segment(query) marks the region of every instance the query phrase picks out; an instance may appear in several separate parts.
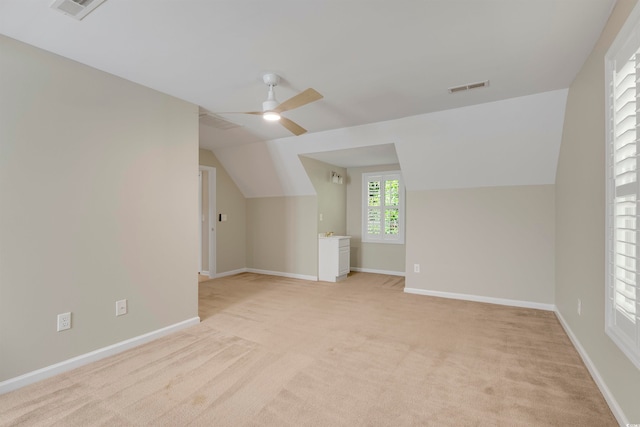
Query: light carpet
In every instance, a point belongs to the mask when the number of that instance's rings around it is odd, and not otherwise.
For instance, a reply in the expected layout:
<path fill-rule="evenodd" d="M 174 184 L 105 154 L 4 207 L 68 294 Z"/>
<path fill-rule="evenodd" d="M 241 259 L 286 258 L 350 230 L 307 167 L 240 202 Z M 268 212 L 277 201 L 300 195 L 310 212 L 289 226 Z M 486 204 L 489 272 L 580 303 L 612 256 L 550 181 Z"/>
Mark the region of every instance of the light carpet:
<path fill-rule="evenodd" d="M 618 424 L 553 312 L 437 298 L 403 293 L 404 278 L 355 272 L 341 283 L 313 282 L 247 273 L 200 282 L 200 315 L 203 323 L 128 351 L 0 396 L 0 425 L 119 426 L 136 425 L 193 426 L 614 426 Z"/>

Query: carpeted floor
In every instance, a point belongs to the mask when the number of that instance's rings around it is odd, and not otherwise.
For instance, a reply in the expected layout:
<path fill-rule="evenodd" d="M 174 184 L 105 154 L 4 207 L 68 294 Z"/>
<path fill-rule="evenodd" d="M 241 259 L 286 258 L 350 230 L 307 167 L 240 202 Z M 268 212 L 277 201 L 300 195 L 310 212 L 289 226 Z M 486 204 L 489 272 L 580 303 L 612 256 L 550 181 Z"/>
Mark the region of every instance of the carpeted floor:
<path fill-rule="evenodd" d="M 401 277 L 355 273 L 342 283 L 311 282 L 247 273 L 200 283 L 200 324 L 137 348 L 4 395 L 0 396 L 0 425 L 121 426 L 133 425 L 264 426 L 611 426 L 618 425 L 600 393 L 552 312 L 403 294 L 404 281 Z"/>

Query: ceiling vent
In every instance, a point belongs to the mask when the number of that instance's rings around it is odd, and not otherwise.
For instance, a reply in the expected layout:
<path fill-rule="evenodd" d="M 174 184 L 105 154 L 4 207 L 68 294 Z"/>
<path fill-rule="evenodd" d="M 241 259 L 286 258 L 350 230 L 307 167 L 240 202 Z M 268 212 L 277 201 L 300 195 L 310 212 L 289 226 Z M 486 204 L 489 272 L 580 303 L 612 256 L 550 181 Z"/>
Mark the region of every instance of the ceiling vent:
<path fill-rule="evenodd" d="M 52 8 L 66 15 L 74 18 L 78 20 L 82 19 L 106 0 L 56 0 L 51 5 Z"/>
<path fill-rule="evenodd" d="M 203 109 L 200 109 L 199 117 L 200 123 L 222 130 L 228 130 L 234 128 L 241 126 L 226 120 L 219 116 L 207 111 Z"/>
<path fill-rule="evenodd" d="M 485 81 L 463 85 L 462 86 L 452 87 L 448 89 L 449 93 L 453 93 L 467 91 L 473 89 L 485 87 L 489 86 L 489 80 Z"/>

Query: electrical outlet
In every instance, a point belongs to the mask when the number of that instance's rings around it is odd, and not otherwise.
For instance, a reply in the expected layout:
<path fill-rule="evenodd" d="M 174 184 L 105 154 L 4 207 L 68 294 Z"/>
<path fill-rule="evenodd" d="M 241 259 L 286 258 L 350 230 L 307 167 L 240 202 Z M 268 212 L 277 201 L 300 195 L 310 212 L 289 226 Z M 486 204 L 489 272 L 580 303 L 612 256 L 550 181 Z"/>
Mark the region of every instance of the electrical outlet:
<path fill-rule="evenodd" d="M 124 299 L 122 300 L 116 301 L 116 316 L 119 316 L 127 314 L 128 310 L 127 305 L 127 301 L 128 300 Z"/>
<path fill-rule="evenodd" d="M 577 311 L 578 315 L 581 315 L 582 308 L 581 305 L 581 299 L 578 299 L 577 306 Z"/>
<path fill-rule="evenodd" d="M 323 221 L 323 215 L 321 212 L 319 215 L 319 221 Z"/>
<path fill-rule="evenodd" d="M 71 328 L 71 312 L 66 312 L 68 313 L 62 313 L 57 315 L 57 332 L 61 331 L 66 330 Z"/>
<path fill-rule="evenodd" d="M 419 273 L 420 271 L 420 264 L 414 264 L 414 271 L 415 273 Z"/>

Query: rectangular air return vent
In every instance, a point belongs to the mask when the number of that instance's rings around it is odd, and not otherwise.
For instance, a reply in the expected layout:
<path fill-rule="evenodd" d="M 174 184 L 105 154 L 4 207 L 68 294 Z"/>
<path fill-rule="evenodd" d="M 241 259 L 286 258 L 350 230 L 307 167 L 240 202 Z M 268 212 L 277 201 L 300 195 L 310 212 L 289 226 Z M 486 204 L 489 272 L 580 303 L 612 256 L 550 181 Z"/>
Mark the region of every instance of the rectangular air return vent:
<path fill-rule="evenodd" d="M 449 93 L 453 93 L 467 91 L 473 89 L 485 87 L 489 86 L 489 81 L 487 80 L 488 81 L 477 82 L 455 87 L 452 87 L 448 89 Z"/>
<path fill-rule="evenodd" d="M 82 19 L 106 0 L 55 0 L 50 7 L 66 15 L 74 18 L 78 20 Z"/>
<path fill-rule="evenodd" d="M 226 120 L 221 117 L 200 108 L 199 120 L 200 118 L 200 123 L 222 130 L 228 130 L 233 128 L 240 127 L 240 125 L 230 122 Z"/>

